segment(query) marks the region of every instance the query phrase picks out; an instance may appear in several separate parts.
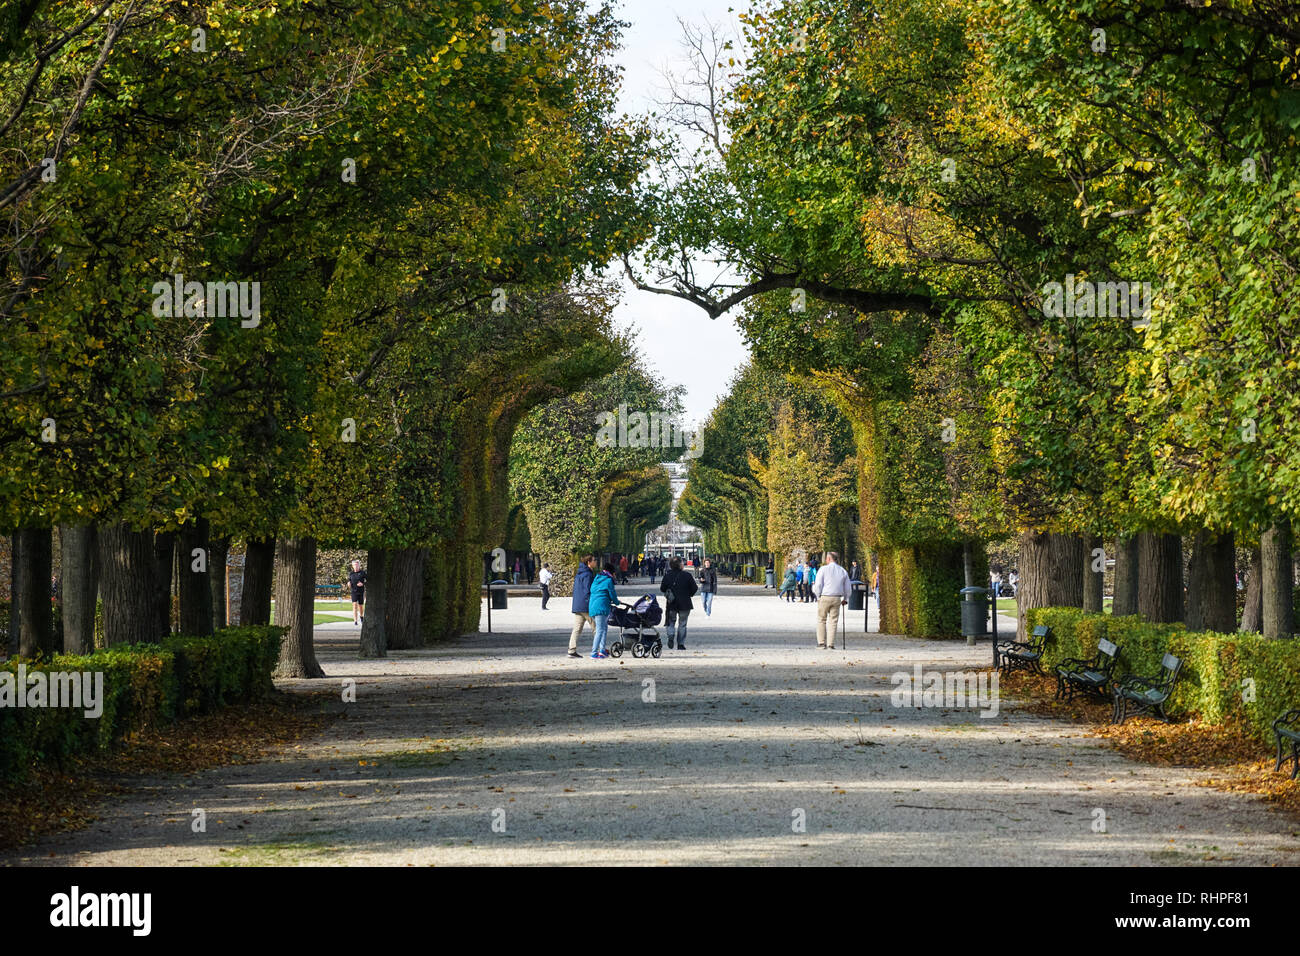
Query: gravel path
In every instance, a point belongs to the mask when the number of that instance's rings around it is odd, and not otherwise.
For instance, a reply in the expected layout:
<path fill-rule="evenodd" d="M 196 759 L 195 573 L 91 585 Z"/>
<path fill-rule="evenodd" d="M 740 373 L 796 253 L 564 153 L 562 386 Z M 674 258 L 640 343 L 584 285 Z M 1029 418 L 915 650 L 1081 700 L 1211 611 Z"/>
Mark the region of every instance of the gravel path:
<path fill-rule="evenodd" d="M 53 837 L 0 861 L 9 864 L 754 864 L 1292 864 L 1300 861 L 1300 823 L 1249 796 L 1196 787 L 1194 773 L 1133 763 L 1067 724 L 1022 713 L 1005 699 L 996 718 L 972 708 L 893 706 L 894 675 L 914 668 L 951 671 L 987 666 L 989 647 L 862 634 L 863 612 L 848 614 L 849 650 L 818 651 L 813 644 L 814 605 L 787 605 L 760 588 L 724 585 L 711 618 L 693 612 L 687 651 L 665 651 L 661 660 L 567 658 L 568 600 L 556 598 L 544 613 L 536 598 L 519 598 L 493 616 L 494 633 L 468 636 L 436 650 L 396 653 L 384 661 L 358 661 L 351 622 L 316 629 L 326 680 L 283 682 L 291 693 L 356 681 L 356 699 L 323 736 L 254 765 L 156 779 L 102 807 L 104 819 L 85 832 Z M 191 830 L 194 809 L 206 812 L 206 833 Z"/>

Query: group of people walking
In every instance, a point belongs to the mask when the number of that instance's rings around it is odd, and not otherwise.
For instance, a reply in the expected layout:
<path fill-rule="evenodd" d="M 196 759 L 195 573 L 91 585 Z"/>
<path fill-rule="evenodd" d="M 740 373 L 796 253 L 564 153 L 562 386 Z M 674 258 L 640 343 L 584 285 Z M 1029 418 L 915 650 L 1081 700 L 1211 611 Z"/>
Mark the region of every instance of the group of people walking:
<path fill-rule="evenodd" d="M 614 605 L 621 603 L 616 590 L 617 576 L 623 569 L 610 560 L 598 570 L 596 555 L 586 555 L 575 575 L 571 608 L 574 619 L 567 652 L 569 657 L 579 658 L 578 643 L 585 625 L 590 624 L 593 631 L 591 659 L 608 658 L 607 641 L 609 618 Z M 689 617 L 694 607 L 691 597 L 701 592 L 706 615 L 711 614 L 712 599 L 717 587 L 717 578 L 708 559 L 704 562 L 699 585 L 691 573 L 683 569 L 680 559 L 672 558 L 659 586 L 666 599 L 665 625 L 669 649 L 685 650 Z"/>
<path fill-rule="evenodd" d="M 574 577 L 572 604 L 573 624 L 566 654 L 573 658 L 582 657 L 578 645 L 585 627 L 590 624 L 593 636 L 590 657 L 596 660 L 608 658 L 607 644 L 610 617 L 615 604 L 622 604 L 617 592 L 621 568 L 611 560 L 598 567 L 597 556 L 589 554 L 584 557 Z M 817 647 L 830 649 L 836 646 L 835 633 L 840 621 L 841 609 L 847 604 L 851 592 L 861 579 L 861 570 L 855 560 L 851 570 L 841 567 L 837 552 L 827 552 L 821 565 L 801 563 L 788 570 L 783 593 L 800 587 L 801 601 L 817 603 Z M 699 593 L 706 615 L 710 615 L 718 586 L 717 572 L 710 559 L 705 558 L 697 576 L 683 567 L 680 559 L 672 558 L 658 589 L 665 596 L 666 612 L 664 619 L 668 649 L 685 650 L 690 615 L 694 609 L 693 597 Z M 873 589 L 878 586 L 878 570 L 873 581 Z"/>
<path fill-rule="evenodd" d="M 661 577 L 669 570 L 669 560 L 662 555 L 645 555 L 641 562 L 641 573 L 649 578 L 651 585 L 655 582 L 656 577 Z"/>
<path fill-rule="evenodd" d="M 817 600 L 820 593 L 816 586 L 819 575 L 824 568 L 815 558 L 807 561 L 803 559 L 791 562 L 787 567 L 784 579 L 779 589 L 779 597 L 790 602 L 811 603 Z M 862 574 L 860 564 L 855 560 L 845 573 L 850 584 L 850 589 L 862 582 Z M 869 589 L 873 598 L 878 598 L 879 580 L 879 569 L 875 569 Z M 827 564 L 831 564 L 831 556 L 836 552 L 827 552 Z M 845 571 L 838 564 L 838 558 L 836 554 L 835 562 L 840 571 Z"/>
<path fill-rule="evenodd" d="M 815 558 L 811 563 L 802 559 L 789 565 L 780 589 L 779 597 L 792 602 L 817 603 L 817 647 L 835 647 L 835 630 L 838 625 L 841 608 L 846 605 L 853 588 L 861 581 L 861 569 L 856 560 L 847 572 L 839 563 L 839 555 L 832 551 L 825 554 L 825 562 L 819 565 Z M 879 574 L 877 569 L 873 583 L 873 594 L 878 586 Z"/>
<path fill-rule="evenodd" d="M 813 601 L 813 587 L 815 583 L 818 569 L 815 559 L 811 563 L 801 559 L 798 563 L 788 567 L 779 594 L 781 598 L 793 602 L 807 603 Z"/>

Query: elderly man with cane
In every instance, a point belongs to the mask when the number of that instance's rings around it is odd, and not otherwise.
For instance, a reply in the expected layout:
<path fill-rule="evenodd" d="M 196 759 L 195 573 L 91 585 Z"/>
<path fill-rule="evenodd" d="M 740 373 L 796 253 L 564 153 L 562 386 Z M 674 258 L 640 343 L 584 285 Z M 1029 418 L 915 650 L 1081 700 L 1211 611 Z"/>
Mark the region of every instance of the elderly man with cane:
<path fill-rule="evenodd" d="M 812 587 L 818 607 L 817 647 L 822 648 L 834 649 L 836 640 L 834 632 L 839 623 L 842 605 L 846 604 L 852 585 L 848 574 L 838 563 L 838 555 L 834 552 L 827 552 L 825 564 L 819 569 Z M 830 621 L 828 638 L 827 620 L 829 616 Z"/>

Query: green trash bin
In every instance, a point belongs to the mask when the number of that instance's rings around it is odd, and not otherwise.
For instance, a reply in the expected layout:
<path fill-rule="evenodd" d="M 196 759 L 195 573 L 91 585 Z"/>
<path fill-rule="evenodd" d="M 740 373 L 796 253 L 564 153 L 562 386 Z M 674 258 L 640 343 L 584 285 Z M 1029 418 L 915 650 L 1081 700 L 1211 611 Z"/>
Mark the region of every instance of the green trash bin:
<path fill-rule="evenodd" d="M 960 592 L 963 596 L 961 603 L 961 624 L 963 636 L 967 637 L 969 644 L 973 644 L 975 637 L 989 636 L 988 621 L 988 589 L 975 586 L 961 588 Z"/>
<path fill-rule="evenodd" d="M 490 586 L 492 605 L 492 609 L 507 609 L 507 594 L 506 587 L 508 582 L 499 579 L 491 582 Z"/>
<path fill-rule="evenodd" d="M 864 604 L 865 586 L 860 582 L 854 580 L 848 600 L 848 610 L 864 610 Z"/>

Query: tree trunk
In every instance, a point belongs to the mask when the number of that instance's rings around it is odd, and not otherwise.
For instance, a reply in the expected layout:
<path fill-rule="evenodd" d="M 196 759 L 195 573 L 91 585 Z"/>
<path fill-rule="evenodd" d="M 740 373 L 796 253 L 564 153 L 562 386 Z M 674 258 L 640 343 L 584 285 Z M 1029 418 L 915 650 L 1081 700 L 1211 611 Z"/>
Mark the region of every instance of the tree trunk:
<path fill-rule="evenodd" d="M 1291 527 L 1288 519 L 1281 519 L 1263 533 L 1261 540 L 1262 574 L 1262 613 L 1263 635 L 1270 639 L 1291 639 L 1294 634 L 1293 580 Z"/>
<path fill-rule="evenodd" d="M 476 560 L 481 551 L 478 547 L 463 545 L 452 551 L 452 583 L 454 598 L 455 617 L 454 634 L 474 633 L 478 631 L 484 603 L 479 582 L 480 566 Z"/>
<path fill-rule="evenodd" d="M 1252 550 L 1251 562 L 1247 575 L 1241 624 L 1239 628 L 1240 632 L 1258 633 L 1262 631 L 1263 604 L 1262 606 L 1263 582 L 1262 553 L 1260 547 Z"/>
<path fill-rule="evenodd" d="M 1137 535 L 1118 536 L 1115 543 L 1116 549 L 1114 575 L 1114 592 L 1112 604 L 1112 616 L 1135 615 L 1138 610 L 1139 551 Z"/>
<path fill-rule="evenodd" d="M 96 567 L 97 535 L 95 525 L 70 526 L 66 525 L 60 527 L 63 602 L 62 609 L 63 647 L 64 653 L 75 654 L 89 653 L 94 647 L 95 610 L 97 595 Z"/>
<path fill-rule="evenodd" d="M 427 550 L 422 585 L 420 618 L 421 624 L 421 643 L 425 646 L 436 644 L 446 638 L 448 616 L 446 595 L 447 591 L 447 547 L 434 547 Z"/>
<path fill-rule="evenodd" d="M 11 563 L 10 574 L 10 600 L 9 623 L 6 646 L 7 656 L 17 655 L 20 641 L 21 613 L 21 536 L 15 532 L 11 537 L 10 559 Z"/>
<path fill-rule="evenodd" d="M 1087 537 L 1086 552 L 1084 557 L 1082 606 L 1085 611 L 1093 613 L 1102 613 L 1104 609 L 1104 582 L 1106 558 L 1102 538 L 1098 536 Z M 1098 565 L 1101 570 L 1094 570 L 1094 565 Z"/>
<path fill-rule="evenodd" d="M 213 634 L 213 614 L 208 545 L 209 523 L 206 518 L 198 518 L 182 528 L 177 538 L 177 560 L 179 579 L 178 593 L 179 603 L 179 633 L 192 636 L 205 636 Z"/>
<path fill-rule="evenodd" d="M 214 631 L 227 628 L 227 559 L 230 539 L 223 537 L 209 540 L 209 579 L 213 626 Z"/>
<path fill-rule="evenodd" d="M 1177 623 L 1183 620 L 1184 591 L 1183 587 L 1182 544 L 1180 535 L 1143 532 L 1138 535 L 1139 560 L 1138 587 L 1138 613 L 1149 621 L 1157 623 Z"/>
<path fill-rule="evenodd" d="M 105 646 L 154 642 L 164 635 L 157 628 L 155 575 L 156 569 L 153 534 L 133 531 L 123 524 L 110 524 L 99 527 L 99 542 Z"/>
<path fill-rule="evenodd" d="M 155 630 L 162 635 L 169 635 L 172 630 L 171 598 L 176 534 L 172 532 L 162 532 L 153 535 L 153 544 L 155 567 L 153 582 L 154 592 L 154 600 Z"/>
<path fill-rule="evenodd" d="M 100 610 L 102 571 L 102 551 L 99 544 L 100 524 L 93 525 L 93 545 L 90 549 L 90 620 L 89 627 L 91 636 L 86 649 L 88 653 L 92 648 L 97 649 L 102 645 L 102 622 Z"/>
<path fill-rule="evenodd" d="M 282 640 L 280 657 L 275 676 L 281 678 L 317 678 L 326 676 L 316 659 L 314 648 L 314 601 L 316 554 L 317 547 L 315 538 L 284 538 L 279 541 L 275 562 L 274 590 L 276 626 L 287 628 Z"/>
<path fill-rule="evenodd" d="M 971 587 L 976 586 L 974 568 L 973 553 L 972 545 L 968 540 L 962 544 L 963 575 L 964 587 Z"/>
<path fill-rule="evenodd" d="M 1189 630 L 1231 633 L 1236 629 L 1235 537 L 1231 532 L 1217 535 L 1203 529 L 1195 537 L 1188 570 L 1186 622 Z"/>
<path fill-rule="evenodd" d="M 270 621 L 272 594 L 273 569 L 276 557 L 276 541 L 272 538 L 262 539 L 251 539 L 247 541 L 241 591 L 239 626 L 267 625 Z"/>
<path fill-rule="evenodd" d="M 399 550 L 391 552 L 388 568 L 388 582 L 387 609 L 385 625 L 387 647 L 393 649 L 412 649 L 420 647 L 422 642 L 421 619 L 423 579 L 427 549 L 416 548 Z"/>
<path fill-rule="evenodd" d="M 19 653 L 25 657 L 47 656 L 58 652 L 60 640 L 53 630 L 51 599 L 52 557 L 52 533 L 49 527 L 19 529 L 21 541 L 20 601 L 22 610 L 19 633 Z"/>
<path fill-rule="evenodd" d="M 390 552 L 386 549 L 371 548 L 367 557 L 364 615 L 360 639 L 359 657 L 364 658 L 386 658 L 387 645 L 385 628 L 387 609 L 387 564 Z"/>
<path fill-rule="evenodd" d="M 570 597 L 572 593 L 573 579 L 581 563 L 581 554 L 561 547 L 553 548 L 544 546 L 539 556 L 543 563 L 549 563 L 553 576 L 550 588 L 553 597 Z M 490 577 L 498 577 L 494 572 Z"/>
<path fill-rule="evenodd" d="M 1084 542 L 1080 536 L 1050 533 L 1023 532 L 1020 537 L 1020 582 L 1017 594 L 1018 619 L 1017 624 L 1018 639 L 1023 640 L 1027 634 L 1027 621 L 1029 609 L 1058 606 L 1082 607 L 1083 597 Z"/>

